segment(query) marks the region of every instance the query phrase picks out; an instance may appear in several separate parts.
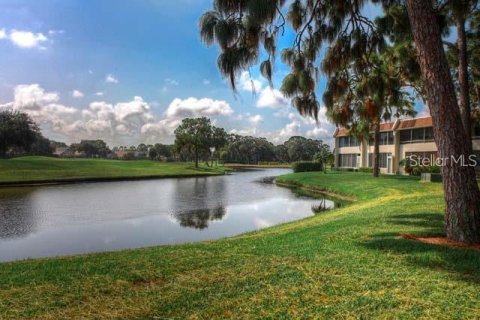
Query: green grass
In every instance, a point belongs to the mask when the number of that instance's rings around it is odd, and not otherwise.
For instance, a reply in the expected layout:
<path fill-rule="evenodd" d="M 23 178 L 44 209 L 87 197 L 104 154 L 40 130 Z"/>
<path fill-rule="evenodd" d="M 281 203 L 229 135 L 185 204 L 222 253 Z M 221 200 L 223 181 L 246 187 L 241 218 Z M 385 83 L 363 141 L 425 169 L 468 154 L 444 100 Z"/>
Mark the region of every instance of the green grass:
<path fill-rule="evenodd" d="M 42 182 L 53 182 L 85 180 L 119 179 L 136 178 L 147 178 L 177 176 L 203 175 L 208 174 L 223 174 L 223 168 L 212 168 L 202 167 L 195 169 L 193 163 L 164 163 L 146 160 L 142 161 L 127 161 L 92 159 L 64 159 L 44 157 L 22 157 L 6 160 L 0 160 L 0 184 L 17 183 Z"/>
<path fill-rule="evenodd" d="M 479 318 L 480 313 L 480 252 L 472 249 L 457 249 L 420 243 L 399 237 L 400 233 L 439 234 L 443 232 L 443 198 L 440 184 L 422 184 L 415 179 L 395 177 L 383 177 L 376 179 L 361 173 L 300 173 L 279 178 L 284 183 L 303 185 L 353 197 L 358 200 L 348 206 L 299 221 L 223 240 L 186 245 L 169 246 L 57 259 L 49 259 L 0 264 L 0 314 L 4 319 L 25 318 L 60 319 L 100 318 L 145 319 L 166 318 L 189 319 L 260 318 L 273 319 L 303 318 L 338 319 L 358 318 L 445 319 Z"/>

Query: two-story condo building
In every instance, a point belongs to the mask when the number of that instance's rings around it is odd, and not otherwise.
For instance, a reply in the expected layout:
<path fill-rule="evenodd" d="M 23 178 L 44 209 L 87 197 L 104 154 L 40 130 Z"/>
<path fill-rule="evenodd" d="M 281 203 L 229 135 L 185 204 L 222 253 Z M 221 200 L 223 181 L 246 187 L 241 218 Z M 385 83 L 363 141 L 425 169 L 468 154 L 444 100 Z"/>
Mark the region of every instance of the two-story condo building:
<path fill-rule="evenodd" d="M 435 159 L 438 157 L 437 147 L 434 141 L 433 135 L 432 120 L 431 116 L 421 118 L 397 120 L 393 122 L 380 124 L 380 153 L 379 160 L 381 173 L 390 174 L 404 174 L 404 168 L 398 165 L 400 161 L 410 156 Z M 334 134 L 335 142 L 335 164 L 337 167 L 350 168 L 373 167 L 373 154 L 374 150 L 373 133 L 371 133 L 370 138 L 359 141 L 355 138 L 349 135 L 348 129 L 337 128 Z M 476 155 L 480 154 L 480 130 L 476 129 L 473 134 L 473 148 Z"/>

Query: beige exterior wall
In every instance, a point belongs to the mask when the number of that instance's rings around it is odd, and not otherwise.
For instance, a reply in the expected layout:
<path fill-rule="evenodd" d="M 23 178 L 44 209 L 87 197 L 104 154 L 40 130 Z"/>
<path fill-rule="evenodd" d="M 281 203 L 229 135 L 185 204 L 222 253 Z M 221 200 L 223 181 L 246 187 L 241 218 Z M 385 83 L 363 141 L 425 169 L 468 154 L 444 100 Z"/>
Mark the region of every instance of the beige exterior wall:
<path fill-rule="evenodd" d="M 399 157 L 397 163 L 401 160 L 406 158 L 406 153 L 409 152 L 434 152 L 438 151 L 436 144 L 433 142 L 427 142 L 425 143 L 418 143 L 404 144 L 400 144 L 399 149 Z M 404 167 L 399 166 L 398 169 L 398 173 L 403 174 L 405 174 Z"/>

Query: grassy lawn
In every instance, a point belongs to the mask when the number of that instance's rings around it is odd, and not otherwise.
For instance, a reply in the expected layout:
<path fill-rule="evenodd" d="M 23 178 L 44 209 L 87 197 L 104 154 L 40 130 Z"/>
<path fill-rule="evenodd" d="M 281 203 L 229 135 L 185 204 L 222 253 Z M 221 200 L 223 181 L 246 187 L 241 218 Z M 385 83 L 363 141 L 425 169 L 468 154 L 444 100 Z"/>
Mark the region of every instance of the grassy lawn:
<path fill-rule="evenodd" d="M 59 319 L 104 318 L 141 319 L 167 318 L 190 319 L 257 318 L 281 319 L 292 318 L 361 318 L 450 319 L 477 318 L 480 314 L 480 252 L 472 249 L 457 249 L 420 243 L 399 237 L 400 233 L 438 234 L 443 232 L 443 199 L 440 184 L 421 184 L 417 179 L 394 177 L 371 178 L 367 173 L 294 173 L 281 178 L 281 182 L 306 185 L 357 198 L 353 204 L 303 220 L 223 240 L 187 245 L 169 246 L 57 259 L 49 259 L 0 264 L 0 317 L 6 319 L 25 318 Z"/>
<path fill-rule="evenodd" d="M 192 163 L 164 163 L 146 160 L 142 161 L 128 161 L 108 160 L 86 159 L 64 159 L 44 157 L 22 157 L 6 160 L 0 160 L 0 183 L 25 182 L 35 182 L 89 180 L 157 177 L 172 176 L 215 174 L 223 173 L 223 168 L 212 169 L 205 167 L 201 167 L 197 171 Z"/>

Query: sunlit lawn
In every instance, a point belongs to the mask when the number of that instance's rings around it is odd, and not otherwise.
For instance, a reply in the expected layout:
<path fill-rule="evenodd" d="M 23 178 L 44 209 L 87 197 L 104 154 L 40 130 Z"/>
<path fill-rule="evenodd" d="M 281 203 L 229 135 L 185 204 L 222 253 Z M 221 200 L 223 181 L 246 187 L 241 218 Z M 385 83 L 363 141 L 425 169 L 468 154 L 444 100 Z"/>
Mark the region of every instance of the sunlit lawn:
<path fill-rule="evenodd" d="M 111 179 L 173 176 L 215 174 L 219 173 L 223 173 L 223 168 L 208 168 L 203 166 L 197 170 L 194 167 L 193 163 L 178 163 L 174 162 L 168 163 L 147 160 L 137 161 L 104 160 L 100 159 L 64 159 L 44 157 L 23 157 L 6 160 L 0 160 L 0 183 L 21 182 L 41 182 L 50 181 Z"/>
<path fill-rule="evenodd" d="M 417 319 L 422 318 L 447 319 L 476 318 L 480 313 L 480 252 L 472 249 L 456 249 L 419 243 L 401 238 L 402 233 L 425 234 L 442 234 L 443 199 L 440 184 L 422 184 L 415 179 L 391 177 L 372 178 L 366 173 L 301 173 L 280 178 L 282 182 L 304 184 L 357 198 L 353 204 L 300 221 L 224 240 L 186 245 L 179 245 L 57 259 L 50 259 L 0 264 L 0 314 L 3 319 L 26 318 L 68 319 L 83 318 L 161 319 L 288 318 L 402 318 Z"/>

